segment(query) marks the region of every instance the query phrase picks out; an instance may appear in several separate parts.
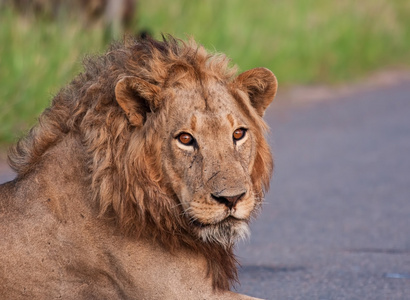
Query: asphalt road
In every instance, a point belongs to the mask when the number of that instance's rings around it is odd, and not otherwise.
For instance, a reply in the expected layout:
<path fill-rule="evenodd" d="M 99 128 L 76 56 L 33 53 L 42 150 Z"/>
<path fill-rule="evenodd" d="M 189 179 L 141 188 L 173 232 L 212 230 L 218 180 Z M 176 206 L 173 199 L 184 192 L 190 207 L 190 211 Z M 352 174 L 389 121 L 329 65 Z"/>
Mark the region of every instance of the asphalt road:
<path fill-rule="evenodd" d="M 266 299 L 319 300 L 341 299 L 376 300 L 410 299 L 410 83 L 387 89 L 381 89 L 301 107 L 282 109 L 271 108 L 267 117 L 271 129 L 272 145 L 275 155 L 275 174 L 263 211 L 252 227 L 252 236 L 250 241 L 240 244 L 237 252 L 243 267 L 240 274 L 241 285 L 238 291 Z"/>
<path fill-rule="evenodd" d="M 353 96 L 302 106 L 272 105 L 266 116 L 271 129 L 270 141 L 275 154 L 275 173 L 265 206 L 259 218 L 253 222 L 251 240 L 238 244 L 237 253 L 242 264 L 240 271 L 241 286 L 236 287 L 238 291 L 264 299 L 321 300 L 341 299 L 358 300 L 383 300 L 410 299 L 410 83 L 391 88 L 359 93 Z M 0 164 L 0 182 L 13 177 L 12 172 Z"/>

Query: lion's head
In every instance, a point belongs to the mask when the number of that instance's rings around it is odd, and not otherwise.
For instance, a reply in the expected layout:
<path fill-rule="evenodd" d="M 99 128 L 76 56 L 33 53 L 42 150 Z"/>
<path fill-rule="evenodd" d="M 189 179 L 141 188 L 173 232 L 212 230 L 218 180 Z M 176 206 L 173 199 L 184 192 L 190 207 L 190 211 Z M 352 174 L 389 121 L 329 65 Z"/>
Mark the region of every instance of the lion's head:
<path fill-rule="evenodd" d="M 269 149 L 263 136 L 265 126 L 261 118 L 265 110 L 273 99 L 277 86 L 275 77 L 269 70 L 261 68 L 248 71 L 234 79 L 226 65 L 227 61 L 225 57 L 208 55 L 203 48 L 190 44 L 175 45 L 175 41 L 159 51 L 153 47 L 150 70 L 160 67 L 165 76 L 154 81 L 135 76 L 127 76 L 120 79 L 116 86 L 116 99 L 127 116 L 130 123 L 138 132 L 145 127 L 150 128 L 150 148 L 156 148 L 157 157 L 151 159 L 157 160 L 158 174 L 162 178 L 161 185 L 167 187 L 166 193 L 174 199 L 174 205 L 181 205 L 175 212 L 186 220 L 190 226 L 190 231 L 205 242 L 216 242 L 226 247 L 231 245 L 236 239 L 248 235 L 248 222 L 252 214 L 260 205 L 263 193 L 262 188 L 267 187 L 272 165 Z"/>
<path fill-rule="evenodd" d="M 90 173 L 90 182 L 94 201 L 100 206 L 100 215 L 112 217 L 124 231 L 132 235 L 152 238 L 171 250 L 183 245 L 207 255 L 215 286 L 224 287 L 235 277 L 235 260 L 231 252 L 234 241 L 248 234 L 248 222 L 261 204 L 264 192 L 268 187 L 273 165 L 269 147 L 264 137 L 266 126 L 262 118 L 265 110 L 275 96 L 278 82 L 272 72 L 263 68 L 253 69 L 236 76 L 236 68 L 229 68 L 229 60 L 223 54 L 211 54 L 191 40 L 187 44 L 170 37 L 160 42 L 149 38 L 136 41 L 127 41 L 125 45 L 115 45 L 102 57 L 89 59 L 85 64 L 86 70 L 54 98 L 52 106 L 43 113 L 38 126 L 10 152 L 10 162 L 20 176 L 24 176 L 48 148 L 68 135 L 78 136 L 85 148 L 84 161 Z"/>

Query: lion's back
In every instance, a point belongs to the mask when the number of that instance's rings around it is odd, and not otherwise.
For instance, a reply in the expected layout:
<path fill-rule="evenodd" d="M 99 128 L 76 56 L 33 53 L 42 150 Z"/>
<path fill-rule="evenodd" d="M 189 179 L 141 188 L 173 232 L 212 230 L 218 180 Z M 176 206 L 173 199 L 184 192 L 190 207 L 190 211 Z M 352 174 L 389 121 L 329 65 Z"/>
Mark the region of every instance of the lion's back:
<path fill-rule="evenodd" d="M 62 283 L 58 283 L 62 275 L 67 278 L 58 267 L 61 262 L 57 256 L 64 255 L 63 241 L 58 241 L 66 235 L 62 230 L 62 224 L 47 207 L 47 199 L 45 191 L 39 191 L 35 181 L 31 180 L 24 182 L 13 181 L 0 185 L 0 295 L 6 299 L 52 298 L 61 296 Z"/>
<path fill-rule="evenodd" d="M 14 195 L 13 190 L 14 192 L 14 183 L 15 182 L 11 181 L 3 184 L 0 184 L 0 215 L 2 219 L 4 215 L 8 210 L 8 207 L 13 203 L 12 200 Z"/>
<path fill-rule="evenodd" d="M 19 299 L 29 295 L 25 295 L 25 290 L 20 288 L 37 277 L 37 280 L 45 275 L 38 272 L 41 268 L 41 263 L 36 259 L 40 253 L 39 249 L 34 249 L 32 245 L 36 245 L 36 236 L 38 232 L 32 231 L 33 227 L 37 227 L 32 218 L 34 214 L 31 210 L 29 202 L 24 199 L 17 199 L 17 190 L 15 181 L 12 181 L 7 183 L 0 185 L 0 237 L 0 294 L 7 299 Z M 20 205 L 25 203 L 27 205 Z"/>

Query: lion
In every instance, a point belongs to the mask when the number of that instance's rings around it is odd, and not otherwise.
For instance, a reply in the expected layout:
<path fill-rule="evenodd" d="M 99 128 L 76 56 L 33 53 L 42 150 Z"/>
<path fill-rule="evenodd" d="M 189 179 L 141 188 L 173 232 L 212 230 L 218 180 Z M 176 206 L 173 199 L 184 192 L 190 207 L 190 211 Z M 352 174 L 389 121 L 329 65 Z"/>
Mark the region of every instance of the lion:
<path fill-rule="evenodd" d="M 0 186 L 0 294 L 7 299 L 256 299 L 230 291 L 237 279 L 237 263 L 233 250 L 236 241 L 249 235 L 249 222 L 259 211 L 272 174 L 273 158 L 265 137 L 268 128 L 262 117 L 276 94 L 278 80 L 269 69 L 256 68 L 237 75 L 237 69 L 225 55 L 209 52 L 191 38 L 185 41 L 167 35 L 163 40 L 126 38 L 124 42 L 114 43 L 104 55 L 84 59 L 85 70 L 55 96 L 50 106 L 41 114 L 37 125 L 9 151 L 9 164 L 17 174 L 15 179 Z"/>

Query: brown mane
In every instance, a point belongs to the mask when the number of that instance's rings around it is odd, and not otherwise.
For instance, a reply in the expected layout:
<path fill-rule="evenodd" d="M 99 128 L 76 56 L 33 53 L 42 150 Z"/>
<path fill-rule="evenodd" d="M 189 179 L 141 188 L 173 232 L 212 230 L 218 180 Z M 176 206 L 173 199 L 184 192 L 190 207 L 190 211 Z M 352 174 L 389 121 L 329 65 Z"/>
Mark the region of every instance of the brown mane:
<path fill-rule="evenodd" d="M 236 280 L 236 261 L 231 248 L 226 249 L 217 244 L 205 243 L 192 236 L 189 223 L 184 218 L 176 196 L 169 189 L 159 161 L 161 142 L 156 135 L 162 114 L 154 112 L 143 127 L 137 130 L 131 125 L 116 101 L 114 92 L 117 82 L 126 76 L 136 76 L 162 88 L 171 85 L 188 85 L 193 82 L 205 82 L 210 79 L 219 81 L 231 86 L 231 90 L 234 94 L 233 78 L 236 73 L 236 68 L 229 67 L 229 61 L 224 55 L 207 53 L 205 49 L 191 41 L 187 43 L 169 37 L 160 42 L 149 38 L 137 40 L 129 39 L 123 44 L 114 44 L 107 53 L 99 57 L 87 58 L 84 63 L 85 71 L 79 75 L 56 95 L 50 107 L 40 116 L 38 124 L 9 151 L 9 163 L 21 179 L 30 172 L 40 161 L 44 153 L 60 141 L 68 134 L 76 135 L 82 142 L 87 152 L 85 163 L 90 173 L 90 179 L 94 201 L 100 206 L 100 216 L 113 218 L 124 233 L 137 237 L 151 238 L 170 251 L 175 251 L 182 246 L 203 254 L 208 262 L 208 273 L 213 279 L 214 288 L 228 289 L 231 283 Z M 263 198 L 263 190 L 268 188 L 272 165 L 269 148 L 262 136 L 266 128 L 262 118 L 253 120 L 260 130 L 258 141 L 258 151 L 252 174 L 253 182 L 259 198 Z"/>

